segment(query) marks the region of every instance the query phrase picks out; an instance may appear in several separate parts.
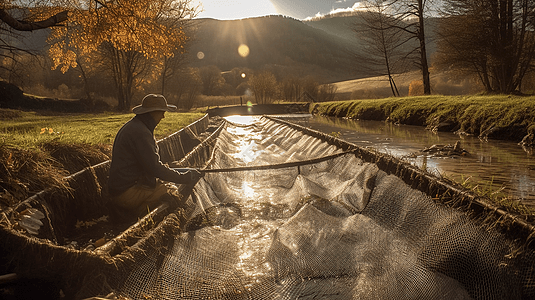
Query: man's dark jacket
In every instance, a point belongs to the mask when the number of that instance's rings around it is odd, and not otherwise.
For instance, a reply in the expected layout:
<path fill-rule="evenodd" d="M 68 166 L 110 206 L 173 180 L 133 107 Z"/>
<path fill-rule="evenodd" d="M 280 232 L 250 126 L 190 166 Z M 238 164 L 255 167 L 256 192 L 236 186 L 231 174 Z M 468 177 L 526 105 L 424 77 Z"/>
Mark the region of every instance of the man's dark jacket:
<path fill-rule="evenodd" d="M 180 173 L 168 167 L 161 162 L 153 132 L 157 124 L 149 113 L 136 115 L 136 116 L 130 120 L 118 131 L 113 145 L 112 158 L 109 175 L 108 189 L 111 196 L 118 196 L 132 186 L 139 184 L 151 187 L 155 187 L 157 178 L 166 181 L 174 182 L 180 184 L 185 184 L 191 182 L 191 175 L 187 173 Z"/>

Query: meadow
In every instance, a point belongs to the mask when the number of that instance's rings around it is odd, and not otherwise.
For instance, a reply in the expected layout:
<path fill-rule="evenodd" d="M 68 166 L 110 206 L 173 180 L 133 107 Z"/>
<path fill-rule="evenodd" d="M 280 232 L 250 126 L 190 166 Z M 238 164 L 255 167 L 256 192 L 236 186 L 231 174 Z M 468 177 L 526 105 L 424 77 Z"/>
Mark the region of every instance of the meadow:
<path fill-rule="evenodd" d="M 29 112 L 10 110 L 0 110 L 0 144 L 31 149 L 35 149 L 44 143 L 55 141 L 67 144 L 87 144 L 91 145 L 112 144 L 115 136 L 121 126 L 135 115 L 131 113 L 123 114 L 106 112 L 99 114 L 64 114 Z M 166 113 L 165 117 L 155 130 L 155 139 L 160 139 L 180 129 L 202 117 L 204 113 Z"/>

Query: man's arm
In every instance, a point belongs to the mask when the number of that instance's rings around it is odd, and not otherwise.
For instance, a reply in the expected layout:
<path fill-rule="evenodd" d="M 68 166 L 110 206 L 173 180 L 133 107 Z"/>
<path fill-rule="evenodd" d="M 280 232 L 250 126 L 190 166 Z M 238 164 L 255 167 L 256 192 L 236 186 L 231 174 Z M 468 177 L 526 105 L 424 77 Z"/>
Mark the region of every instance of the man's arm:
<path fill-rule="evenodd" d="M 190 169 L 186 172 L 182 173 L 174 170 L 165 165 L 160 161 L 160 157 L 156 151 L 156 145 L 151 135 L 150 139 L 145 136 L 135 139 L 135 146 L 137 150 L 137 158 L 140 162 L 144 170 L 147 174 L 165 181 L 173 182 L 179 184 L 188 184 L 195 183 L 201 178 L 201 173 L 195 169 Z"/>

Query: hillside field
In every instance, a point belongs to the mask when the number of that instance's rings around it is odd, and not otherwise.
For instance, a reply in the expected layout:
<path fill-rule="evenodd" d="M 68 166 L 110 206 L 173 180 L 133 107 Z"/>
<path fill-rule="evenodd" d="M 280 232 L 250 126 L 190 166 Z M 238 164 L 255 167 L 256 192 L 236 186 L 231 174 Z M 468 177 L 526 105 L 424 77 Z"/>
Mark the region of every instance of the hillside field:
<path fill-rule="evenodd" d="M 392 97 L 393 95 L 388 80 L 387 76 L 378 76 L 337 82 L 333 83 L 337 88 L 338 100 L 368 99 L 376 99 Z M 432 70 L 430 77 L 432 87 L 431 88 L 433 94 L 442 95 L 460 95 L 475 94 L 482 91 L 482 87 L 476 79 L 456 74 L 453 72 L 433 72 Z M 414 71 L 401 74 L 397 74 L 393 76 L 401 96 L 408 96 L 410 83 L 422 80 L 420 71 Z"/>

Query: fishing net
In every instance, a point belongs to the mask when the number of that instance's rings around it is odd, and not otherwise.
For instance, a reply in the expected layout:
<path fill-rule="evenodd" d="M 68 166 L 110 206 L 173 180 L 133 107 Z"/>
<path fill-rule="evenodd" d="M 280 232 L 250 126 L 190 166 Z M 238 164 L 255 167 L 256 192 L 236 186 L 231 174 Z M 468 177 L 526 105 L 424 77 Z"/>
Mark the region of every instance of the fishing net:
<path fill-rule="evenodd" d="M 432 198 L 408 185 L 399 177 L 385 173 L 375 164 L 366 162 L 350 149 L 343 149 L 283 124 L 263 118 L 249 124 L 228 123 L 210 147 L 211 158 L 206 166 L 205 176 L 197 183 L 187 203 L 192 207 L 183 214 L 171 214 L 156 228 L 155 233 L 131 249 L 130 256 L 123 258 L 136 263 L 117 263 L 105 271 L 100 270 L 98 279 L 89 273 L 80 295 L 104 295 L 109 291 L 128 299 L 530 299 L 535 296 L 533 277 L 534 259 L 531 250 L 518 251 L 520 247 L 498 232 L 460 211 L 435 202 Z"/>

